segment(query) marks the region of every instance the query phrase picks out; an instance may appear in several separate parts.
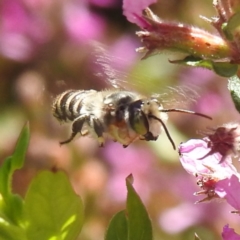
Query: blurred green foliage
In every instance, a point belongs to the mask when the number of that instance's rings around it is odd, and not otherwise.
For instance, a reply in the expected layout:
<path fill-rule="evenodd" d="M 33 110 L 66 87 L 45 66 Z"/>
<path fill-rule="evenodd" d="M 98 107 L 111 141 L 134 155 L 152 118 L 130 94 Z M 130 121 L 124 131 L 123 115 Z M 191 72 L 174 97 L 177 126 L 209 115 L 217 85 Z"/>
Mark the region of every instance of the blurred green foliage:
<path fill-rule="evenodd" d="M 83 205 L 81 199 L 74 192 L 65 173 L 59 172 L 43 171 L 33 180 L 27 192 L 26 198 L 22 199 L 19 195 L 13 194 L 11 188 L 12 181 L 12 176 L 15 170 L 20 168 L 24 165 L 25 155 L 28 147 L 29 137 L 29 127 L 28 124 L 23 128 L 19 138 L 13 155 L 5 160 L 3 165 L 0 169 L 0 177 L 1 181 L 0 190 L 1 197 L 0 208 L 0 214 L 1 218 L 0 225 L 0 239 L 17 239 L 21 240 L 34 239 L 49 240 L 51 239 L 68 240 L 76 239 L 80 231 L 83 224 Z"/>

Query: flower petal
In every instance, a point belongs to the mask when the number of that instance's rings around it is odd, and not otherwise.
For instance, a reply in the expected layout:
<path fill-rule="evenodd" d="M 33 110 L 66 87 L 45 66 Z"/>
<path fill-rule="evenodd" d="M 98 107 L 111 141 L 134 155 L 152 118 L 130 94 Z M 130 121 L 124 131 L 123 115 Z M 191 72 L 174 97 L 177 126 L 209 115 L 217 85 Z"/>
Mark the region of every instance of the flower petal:
<path fill-rule="evenodd" d="M 224 179 L 217 182 L 215 186 L 215 193 L 217 193 L 219 197 L 224 198 L 226 199 L 229 204 L 237 210 L 240 211 L 240 198 L 239 200 L 240 192 L 240 184 L 239 179 L 236 175 L 232 175 L 230 178 Z"/>
<path fill-rule="evenodd" d="M 134 23 L 138 25 L 139 27 L 144 28 L 149 25 L 147 23 L 141 16 L 142 16 L 142 11 L 147 8 L 151 4 L 156 2 L 156 0 L 124 0 L 123 3 L 123 13 L 126 17 L 128 21 Z"/>
<path fill-rule="evenodd" d="M 221 159 L 222 159 L 222 155 L 216 152 L 211 154 L 211 148 L 208 147 L 208 143 L 201 139 L 192 139 L 187 142 L 180 144 L 179 148 L 180 160 L 185 170 L 189 173 L 194 175 L 199 174 L 210 174 L 219 179 L 223 179 L 229 177 L 233 174 L 237 174 L 236 168 L 232 165 L 231 158 L 227 156 L 224 161 L 220 163 Z"/>
<path fill-rule="evenodd" d="M 205 141 L 200 139 L 192 139 L 188 141 L 188 142 L 180 144 L 179 149 L 180 156 L 180 160 L 185 170 L 191 174 L 202 173 L 208 173 L 209 169 L 204 166 L 203 165 L 203 160 L 208 161 L 208 163 L 217 164 L 220 160 L 221 158 L 220 154 L 207 155 L 210 151 Z"/>
<path fill-rule="evenodd" d="M 225 225 L 227 226 L 224 226 L 222 234 L 223 240 L 240 240 L 240 236 L 239 235 L 235 233 L 234 229 L 230 228 L 229 229 L 229 225 Z"/>

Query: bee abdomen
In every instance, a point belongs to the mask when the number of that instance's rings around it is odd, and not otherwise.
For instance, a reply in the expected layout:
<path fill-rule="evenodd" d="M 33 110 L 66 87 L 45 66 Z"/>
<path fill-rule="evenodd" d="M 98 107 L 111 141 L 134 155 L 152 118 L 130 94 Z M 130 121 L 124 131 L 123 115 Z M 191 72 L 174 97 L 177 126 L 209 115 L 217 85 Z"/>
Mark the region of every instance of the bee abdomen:
<path fill-rule="evenodd" d="M 54 117 L 55 117 L 60 121 L 68 121 L 68 120 L 72 121 L 80 115 L 80 111 L 82 106 L 82 102 L 85 97 L 89 94 L 97 91 L 93 90 L 85 91 L 83 90 L 69 90 L 57 96 L 54 101 L 52 107 Z"/>

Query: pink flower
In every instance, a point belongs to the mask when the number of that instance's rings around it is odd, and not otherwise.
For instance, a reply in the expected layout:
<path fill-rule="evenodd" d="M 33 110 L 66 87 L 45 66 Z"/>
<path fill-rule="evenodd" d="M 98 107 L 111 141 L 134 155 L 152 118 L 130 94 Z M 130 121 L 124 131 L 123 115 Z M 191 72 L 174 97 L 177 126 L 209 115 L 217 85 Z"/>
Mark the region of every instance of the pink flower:
<path fill-rule="evenodd" d="M 127 17 L 128 21 L 134 23 L 138 25 L 139 27 L 144 28 L 149 25 L 141 16 L 142 16 L 142 11 L 147 8 L 147 7 L 153 3 L 154 3 L 158 0 L 137 0 L 139 1 L 133 0 L 124 0 L 123 3 L 123 14 Z"/>
<path fill-rule="evenodd" d="M 66 2 L 66 4 L 64 8 L 64 11 L 63 18 L 67 33 L 72 40 L 80 43 L 95 39 L 95 40 L 100 38 L 103 34 L 105 30 L 106 24 L 103 18 L 102 18 L 96 14 L 92 13 L 87 7 L 80 3 L 72 3 Z"/>
<path fill-rule="evenodd" d="M 133 63 L 135 63 L 137 56 L 135 49 L 137 45 L 137 41 L 131 36 L 129 35 L 125 35 L 121 37 L 114 43 L 114 44 L 110 46 L 108 50 L 109 54 L 113 58 L 111 62 L 108 63 L 113 65 L 111 65 L 111 66 L 118 71 L 125 74 L 129 72 L 129 70 L 133 65 Z M 124 80 L 124 77 L 121 76 L 121 79 Z M 127 59 L 126 56 L 126 52 L 127 54 Z"/>
<path fill-rule="evenodd" d="M 201 139 L 192 139 L 187 142 L 180 144 L 179 149 L 180 159 L 181 163 L 187 172 L 194 175 L 199 174 L 213 174 L 213 170 L 220 180 L 230 176 L 234 173 L 236 173 L 236 168 L 232 165 L 230 157 L 227 157 L 223 163 L 219 163 L 222 158 L 221 154 L 217 152 L 211 153 L 211 148 L 209 148 L 208 143 Z"/>
<path fill-rule="evenodd" d="M 44 43 L 48 40 L 50 33 L 49 26 L 45 20 L 33 12 L 28 11 L 26 7 L 21 1 L 11 0 L 3 1 L 0 7 L 0 36 L 1 34 L 0 43 L 0 54 L 4 55 L 4 56 L 18 61 L 27 60 L 36 52 L 38 46 Z"/>
<path fill-rule="evenodd" d="M 228 123 L 220 127 L 211 129 L 207 132 L 204 132 L 207 136 L 198 142 L 195 140 L 186 144 L 180 146 L 179 151 L 181 152 L 186 151 L 190 148 L 192 154 L 196 154 L 196 151 L 201 151 L 195 158 L 209 161 L 208 157 L 212 158 L 212 156 L 215 160 L 212 159 L 212 162 L 219 158 L 219 163 L 221 163 L 227 159 L 231 155 L 235 156 L 239 154 L 240 148 L 240 128 L 238 123 Z M 200 142 L 205 140 L 206 144 Z M 193 157 L 195 156 L 190 155 Z M 197 147 L 200 146 L 200 148 Z"/>
<path fill-rule="evenodd" d="M 119 4 L 118 0 L 88 0 L 88 1 L 91 5 L 96 6 L 102 8 L 110 8 L 117 7 Z"/>
<path fill-rule="evenodd" d="M 239 235 L 236 233 L 235 233 L 234 229 L 228 227 L 230 226 L 227 225 L 225 226 L 224 226 L 222 234 L 223 240 L 240 240 L 240 235 Z"/>
<path fill-rule="evenodd" d="M 215 193 L 221 198 L 227 199 L 226 200 L 227 202 L 239 212 L 240 212 L 240 198 L 239 200 L 240 192 L 240 187 L 239 176 L 235 175 L 233 175 L 229 178 L 227 178 L 217 182 L 215 186 Z"/>
<path fill-rule="evenodd" d="M 179 147 L 180 160 L 184 168 L 188 173 L 192 174 L 198 178 L 197 183 L 202 190 L 196 193 L 196 195 L 204 194 L 208 195 L 203 199 L 198 202 L 209 200 L 213 198 L 220 197 L 215 193 L 216 183 L 223 179 L 230 178 L 233 174 L 238 175 L 237 171 L 233 165 L 230 157 L 226 155 L 225 161 L 221 162 L 222 157 L 220 153 L 216 152 L 211 152 L 211 148 L 209 148 L 209 144 L 204 140 L 197 140 L 192 139 L 185 143 L 182 143 Z"/>

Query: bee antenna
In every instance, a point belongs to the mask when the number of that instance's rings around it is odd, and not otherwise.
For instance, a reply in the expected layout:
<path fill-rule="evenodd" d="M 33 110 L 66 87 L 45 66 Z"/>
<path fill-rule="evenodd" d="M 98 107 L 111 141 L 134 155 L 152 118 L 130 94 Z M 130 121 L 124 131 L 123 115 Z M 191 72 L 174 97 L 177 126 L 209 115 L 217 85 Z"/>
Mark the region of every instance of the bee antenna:
<path fill-rule="evenodd" d="M 170 134 L 166 126 L 163 121 L 159 118 L 157 118 L 157 117 L 153 115 L 149 115 L 149 117 L 154 119 L 160 122 L 161 123 L 168 138 L 172 145 L 174 150 L 176 150 L 176 147 L 174 142 L 170 135 Z"/>
<path fill-rule="evenodd" d="M 178 112 L 190 114 L 196 115 L 212 120 L 212 118 L 210 116 L 200 113 L 188 110 L 182 109 L 160 109 L 161 112 Z"/>

